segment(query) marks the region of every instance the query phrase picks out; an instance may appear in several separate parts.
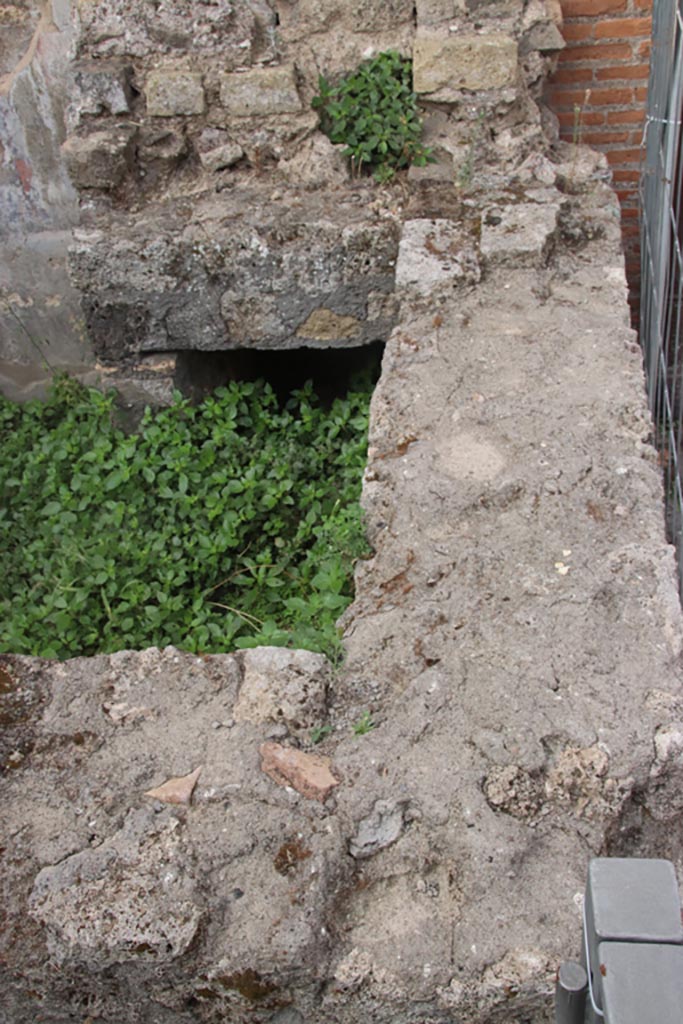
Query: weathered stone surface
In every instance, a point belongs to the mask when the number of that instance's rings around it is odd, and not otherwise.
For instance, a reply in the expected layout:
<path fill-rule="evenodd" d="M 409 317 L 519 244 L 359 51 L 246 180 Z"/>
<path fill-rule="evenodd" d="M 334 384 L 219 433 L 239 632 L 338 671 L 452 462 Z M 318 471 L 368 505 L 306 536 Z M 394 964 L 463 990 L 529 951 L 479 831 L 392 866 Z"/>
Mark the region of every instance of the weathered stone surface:
<path fill-rule="evenodd" d="M 562 160 L 556 165 L 557 186 L 563 191 L 570 194 L 579 194 L 595 187 L 596 183 L 609 181 L 611 177 L 606 155 L 585 145 L 577 144 L 561 143 L 559 147 Z"/>
<path fill-rule="evenodd" d="M 363 859 L 373 856 L 381 850 L 393 844 L 401 835 L 405 826 L 405 806 L 395 801 L 377 801 L 370 815 L 359 822 L 358 830 L 349 845 L 349 851 L 355 859 Z"/>
<path fill-rule="evenodd" d="M 69 91 L 68 124 L 71 131 L 79 127 L 88 116 L 92 117 L 103 113 L 117 115 L 129 113 L 132 98 L 131 81 L 132 68 L 130 64 L 118 60 L 104 61 L 80 61 L 75 64 L 72 71 L 73 81 Z"/>
<path fill-rule="evenodd" d="M 406 221 L 400 242 L 396 273 L 396 286 L 401 292 L 406 289 L 419 294 L 426 295 L 439 285 L 478 280 L 480 274 L 475 244 L 465 225 L 448 220 L 421 219 Z"/>
<path fill-rule="evenodd" d="M 335 787 L 339 785 L 339 780 L 330 771 L 330 759 L 322 756 L 303 752 L 295 748 L 283 746 L 273 741 L 268 741 L 260 746 L 262 771 L 279 785 L 292 787 L 307 799 L 324 802 Z"/>
<path fill-rule="evenodd" d="M 316 132 L 314 136 L 304 142 L 290 159 L 279 162 L 278 169 L 292 185 L 311 188 L 341 186 L 349 182 L 349 170 L 348 161 L 343 155 L 343 147 L 334 144 L 322 133 Z"/>
<path fill-rule="evenodd" d="M 74 184 L 80 188 L 112 189 L 120 185 L 131 166 L 136 128 L 131 125 L 120 125 L 111 129 L 94 132 L 84 137 L 74 136 L 67 139 L 62 146 L 62 151 L 69 174 Z"/>
<path fill-rule="evenodd" d="M 259 60 L 271 60 L 276 56 L 275 13 L 267 0 L 212 0 L 208 3 L 191 0 L 164 0 L 151 4 L 135 0 L 108 0 L 107 4 L 96 0 L 78 0 L 77 13 L 80 24 L 79 49 L 96 57 L 122 55 L 141 58 L 166 54 L 175 58 L 192 54 L 218 57 L 224 68 L 233 68 Z"/>
<path fill-rule="evenodd" d="M 417 0 L 416 4 L 417 20 L 418 27 L 431 26 L 452 22 L 456 18 L 464 14 L 466 9 L 466 0 Z"/>
<path fill-rule="evenodd" d="M 204 129 L 197 142 L 197 149 L 202 166 L 208 171 L 213 172 L 232 166 L 240 160 L 244 155 L 242 147 L 230 139 L 227 133 L 218 129 Z"/>
<path fill-rule="evenodd" d="M 553 241 L 558 226 L 559 202 L 538 204 L 522 203 L 492 208 L 482 214 L 481 225 L 481 253 L 487 260 L 497 262 L 514 260 L 519 263 L 530 260 L 539 261 L 545 257 L 549 246 Z"/>
<path fill-rule="evenodd" d="M 542 53 L 551 52 L 558 52 L 564 49 L 566 44 L 558 26 L 552 21 L 536 23 L 523 37 L 520 43 L 520 54 L 524 55 L 533 50 L 537 50 Z"/>
<path fill-rule="evenodd" d="M 299 337 L 320 342 L 345 342 L 359 337 L 361 333 L 361 323 L 356 317 L 337 314 L 329 309 L 322 307 L 311 312 L 304 323 L 298 326 L 296 333 Z"/>
<path fill-rule="evenodd" d="M 413 83 L 416 92 L 433 101 L 454 102 L 462 99 L 462 90 L 473 91 L 487 91 L 514 86 L 517 79 L 517 42 L 511 37 L 501 33 L 478 34 L 464 33 L 449 36 L 443 33 L 424 31 L 416 36 L 413 53 Z"/>
<path fill-rule="evenodd" d="M 235 720 L 255 723 L 269 721 L 280 722 L 293 732 L 309 730 L 324 721 L 326 714 L 326 692 L 329 681 L 329 663 L 324 656 L 307 651 L 273 647 L 261 647 L 238 654 L 242 666 L 243 677 L 234 711 Z"/>
<path fill-rule="evenodd" d="M 220 85 L 220 101 L 231 116 L 238 117 L 257 117 L 295 113 L 302 111 L 302 103 L 296 87 L 295 72 L 293 65 L 265 67 L 223 76 Z"/>
<path fill-rule="evenodd" d="M 201 114 L 205 108 L 205 97 L 201 73 L 169 69 L 162 69 L 150 73 L 147 77 L 145 89 L 148 115 L 155 117 L 167 117 L 179 115 L 192 115 Z"/>
<path fill-rule="evenodd" d="M 202 915 L 202 902 L 191 879 L 177 867 L 181 841 L 177 820 L 140 812 L 132 811 L 121 829 L 97 848 L 76 853 L 55 865 L 46 867 L 37 875 L 28 904 L 30 912 L 46 929 L 49 950 L 58 963 L 79 962 L 101 969 L 136 959 L 161 964 L 174 960 L 183 954 L 195 937 Z"/>
<path fill-rule="evenodd" d="M 392 293 L 399 227 L 393 216 L 375 222 L 372 208 L 366 208 L 354 198 L 367 195 L 371 185 L 343 195 L 321 190 L 311 193 L 306 217 L 301 217 L 298 194 L 284 191 L 274 200 L 270 187 L 237 188 L 219 199 L 206 198 L 196 206 L 189 222 L 184 204 L 120 220 L 116 234 L 95 229 L 77 233 L 69 262 L 73 278 L 82 290 L 89 329 L 100 355 L 109 359 L 142 351 L 217 350 L 240 347 L 287 348 L 314 345 L 321 347 L 357 345 L 388 336 L 396 311 L 385 319 L 367 317 L 368 295 Z M 298 331 L 321 306 L 359 323 L 352 333 L 349 319 L 334 323 L 314 317 L 301 336 Z"/>

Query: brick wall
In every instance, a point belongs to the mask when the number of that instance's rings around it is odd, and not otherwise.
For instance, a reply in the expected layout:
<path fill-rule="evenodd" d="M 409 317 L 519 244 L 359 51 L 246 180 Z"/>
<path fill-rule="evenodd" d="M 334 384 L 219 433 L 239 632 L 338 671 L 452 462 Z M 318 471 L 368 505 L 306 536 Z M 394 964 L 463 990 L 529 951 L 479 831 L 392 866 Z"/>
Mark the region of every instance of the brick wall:
<path fill-rule="evenodd" d="M 649 64 L 652 0 L 560 0 L 564 18 L 563 35 L 568 45 L 561 55 L 557 70 L 548 83 L 547 100 L 560 119 L 562 138 L 572 142 L 578 133 L 583 141 L 606 153 L 622 208 L 622 229 L 632 306 L 635 311 L 638 304 L 640 267 L 637 186 L 639 174 L 640 149 L 645 113 Z M 581 106 L 580 127 L 576 125 L 575 104 Z"/>

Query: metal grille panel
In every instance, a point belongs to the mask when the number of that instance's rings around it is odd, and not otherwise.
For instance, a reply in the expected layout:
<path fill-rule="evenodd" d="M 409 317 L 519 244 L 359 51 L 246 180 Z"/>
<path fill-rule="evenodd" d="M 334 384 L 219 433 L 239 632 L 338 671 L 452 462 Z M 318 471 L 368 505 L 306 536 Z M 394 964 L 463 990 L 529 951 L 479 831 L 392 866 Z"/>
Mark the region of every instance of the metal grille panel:
<path fill-rule="evenodd" d="M 681 128 L 683 85 L 683 0 L 653 0 L 653 44 L 649 83 L 647 116 L 643 144 L 643 165 L 640 184 L 641 230 L 641 335 L 650 404 L 665 481 L 667 532 L 677 551 L 680 589 L 683 593 L 683 487 L 681 476 L 683 465 L 683 322 L 682 189 Z"/>

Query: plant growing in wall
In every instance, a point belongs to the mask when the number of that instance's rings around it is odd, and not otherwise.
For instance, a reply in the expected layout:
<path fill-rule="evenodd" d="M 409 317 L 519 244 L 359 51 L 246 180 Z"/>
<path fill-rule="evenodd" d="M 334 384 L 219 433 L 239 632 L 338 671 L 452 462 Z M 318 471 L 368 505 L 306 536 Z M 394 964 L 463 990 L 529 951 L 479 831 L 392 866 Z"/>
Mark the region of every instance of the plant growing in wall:
<path fill-rule="evenodd" d="M 319 93 L 312 101 L 312 107 L 320 113 L 321 127 L 333 143 L 346 146 L 344 155 L 350 158 L 354 172 L 360 174 L 363 169 L 371 169 L 377 181 L 386 181 L 392 178 L 396 170 L 413 164 L 424 166 L 431 158 L 431 151 L 421 143 L 422 125 L 417 106 L 417 98 L 412 88 L 412 62 L 395 51 L 387 51 L 361 64 L 357 70 L 333 86 L 324 76 L 319 77 Z"/>

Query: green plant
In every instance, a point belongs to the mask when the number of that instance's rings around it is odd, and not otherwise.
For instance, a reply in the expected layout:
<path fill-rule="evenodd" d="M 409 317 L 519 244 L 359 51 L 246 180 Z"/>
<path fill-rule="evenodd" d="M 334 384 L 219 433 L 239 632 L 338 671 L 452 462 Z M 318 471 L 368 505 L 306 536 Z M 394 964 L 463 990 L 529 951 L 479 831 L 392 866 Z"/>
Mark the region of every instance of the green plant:
<path fill-rule="evenodd" d="M 319 93 L 312 101 L 312 107 L 320 112 L 321 127 L 333 143 L 345 145 L 344 155 L 350 158 L 354 172 L 360 174 L 363 168 L 373 169 L 376 180 L 388 181 L 396 170 L 414 164 L 424 166 L 431 158 L 431 151 L 420 143 L 422 126 L 417 106 L 417 98 L 412 88 L 412 62 L 395 51 L 386 51 L 365 62 L 354 72 L 333 86 L 323 76 L 319 77 Z"/>
<path fill-rule="evenodd" d="M 369 553 L 358 500 L 365 461 L 370 383 L 323 409 L 308 383 L 281 408 L 269 384 L 232 382 L 195 407 L 178 394 L 170 408 L 145 415 L 138 433 L 127 436 L 113 425 L 113 396 L 84 388 L 70 378 L 58 378 L 48 401 L 18 406 L 0 397 L 0 651 L 58 657 L 168 644 L 203 653 L 266 644 L 306 647 L 338 657 L 342 648 L 335 622 L 351 600 L 353 561 Z"/>
<path fill-rule="evenodd" d="M 325 725 L 313 727 L 310 731 L 310 738 L 312 743 L 316 745 L 321 742 L 332 733 L 332 728 L 330 724 L 325 724 Z"/>
<path fill-rule="evenodd" d="M 355 736 L 359 736 L 366 735 L 374 729 L 376 724 L 372 718 L 370 711 L 366 710 L 362 715 L 358 722 L 353 725 L 353 732 Z"/>
<path fill-rule="evenodd" d="M 466 155 L 464 160 L 457 172 L 455 184 L 459 188 L 464 190 L 469 188 L 472 182 L 475 162 L 485 120 L 486 115 L 484 111 L 479 111 L 477 118 L 472 128 Z"/>

